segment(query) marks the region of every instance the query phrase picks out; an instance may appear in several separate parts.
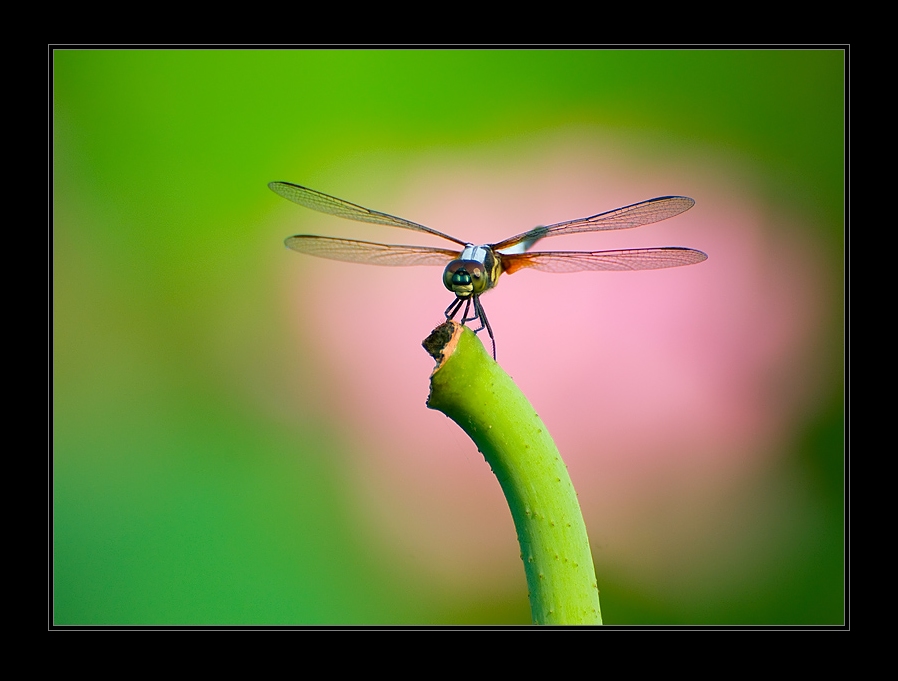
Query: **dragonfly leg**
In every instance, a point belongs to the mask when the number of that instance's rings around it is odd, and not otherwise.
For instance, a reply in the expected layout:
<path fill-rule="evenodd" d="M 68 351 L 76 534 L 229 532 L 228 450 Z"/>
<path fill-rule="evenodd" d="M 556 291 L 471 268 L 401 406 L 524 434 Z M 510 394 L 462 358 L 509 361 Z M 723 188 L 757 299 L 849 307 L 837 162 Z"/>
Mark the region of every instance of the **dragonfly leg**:
<path fill-rule="evenodd" d="M 479 301 L 479 296 L 474 296 L 474 316 L 466 320 L 472 322 L 476 320 L 480 320 L 480 326 L 475 329 L 472 328 L 475 334 L 478 333 L 488 326 L 485 322 L 485 315 L 482 306 Z"/>
<path fill-rule="evenodd" d="M 459 297 L 448 306 L 444 313 L 447 320 L 453 319 L 459 312 L 463 303 L 465 303 L 464 311 L 462 315 L 461 322 L 463 325 L 467 322 L 480 321 L 480 326 L 473 332 L 478 333 L 484 329 L 487 329 L 492 345 L 493 357 L 496 361 L 496 348 L 495 339 L 491 328 L 481 303 L 478 295 L 474 295 L 465 298 Z M 474 313 L 472 317 L 468 317 L 472 303 L 473 302 Z"/>
<path fill-rule="evenodd" d="M 465 324 L 466 322 L 473 321 L 476 317 L 476 307 L 475 310 L 475 317 L 468 317 L 469 312 L 471 305 L 471 299 L 469 296 L 466 300 L 465 310 L 462 316 L 461 324 Z"/>
<path fill-rule="evenodd" d="M 474 331 L 477 333 L 485 328 L 486 329 L 491 340 L 494 361 L 497 359 L 496 352 L 496 345 L 494 336 L 484 310 L 478 296 L 474 295 L 475 318 L 479 318 L 481 322 L 481 326 Z"/>
<path fill-rule="evenodd" d="M 447 308 L 444 313 L 447 320 L 451 320 L 458 312 L 464 299 L 459 297 L 454 300 Z"/>

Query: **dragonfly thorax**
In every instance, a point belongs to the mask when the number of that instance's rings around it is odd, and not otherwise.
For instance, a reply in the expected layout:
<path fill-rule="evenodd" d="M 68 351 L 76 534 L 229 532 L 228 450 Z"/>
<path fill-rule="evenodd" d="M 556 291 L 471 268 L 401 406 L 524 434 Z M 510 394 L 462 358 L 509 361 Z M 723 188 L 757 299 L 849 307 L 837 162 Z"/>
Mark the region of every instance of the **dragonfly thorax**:
<path fill-rule="evenodd" d="M 501 270 L 499 262 L 491 248 L 487 246 L 476 246 L 468 244 L 460 255 L 459 259 L 451 261 L 445 268 L 443 277 L 444 285 L 460 298 L 465 298 L 475 295 L 479 295 L 494 286 Z"/>

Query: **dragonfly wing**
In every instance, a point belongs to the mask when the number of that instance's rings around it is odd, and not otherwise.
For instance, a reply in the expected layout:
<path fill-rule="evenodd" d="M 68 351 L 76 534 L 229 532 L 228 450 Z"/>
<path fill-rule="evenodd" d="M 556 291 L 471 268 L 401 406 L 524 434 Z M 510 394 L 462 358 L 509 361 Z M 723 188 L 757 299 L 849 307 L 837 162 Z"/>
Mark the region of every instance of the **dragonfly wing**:
<path fill-rule="evenodd" d="M 661 248 L 614 250 L 591 252 L 540 252 L 508 255 L 501 254 L 504 271 L 509 274 L 521 269 L 527 268 L 556 273 L 566 273 L 582 271 L 604 271 L 651 270 L 695 264 L 707 260 L 707 254 L 693 249 L 674 247 Z"/>
<path fill-rule="evenodd" d="M 270 182 L 268 187 L 280 196 L 305 207 L 324 213 L 356 221 L 397 227 L 434 235 L 464 246 L 465 242 L 428 227 L 394 216 L 365 208 L 357 205 L 299 185 L 285 182 Z"/>
<path fill-rule="evenodd" d="M 509 248 L 519 243 L 555 236 L 575 233 L 633 228 L 661 221 L 682 213 L 692 207 L 695 202 L 691 198 L 679 196 L 669 196 L 652 199 L 588 217 L 535 228 L 512 237 L 492 246 L 495 249 Z"/>
<path fill-rule="evenodd" d="M 305 235 L 296 235 L 286 239 L 285 244 L 288 248 L 303 253 L 332 260 L 388 266 L 445 265 L 460 255 L 458 251 L 438 248 L 384 244 L 344 239 Z"/>

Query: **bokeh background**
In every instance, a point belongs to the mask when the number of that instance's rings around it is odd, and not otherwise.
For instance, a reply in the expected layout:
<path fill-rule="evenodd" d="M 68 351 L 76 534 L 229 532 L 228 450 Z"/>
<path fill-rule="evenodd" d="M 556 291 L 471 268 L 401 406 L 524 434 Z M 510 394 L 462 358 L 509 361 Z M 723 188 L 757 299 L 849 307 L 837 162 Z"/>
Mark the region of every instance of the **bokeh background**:
<path fill-rule="evenodd" d="M 494 242 L 534 226 L 580 217 L 664 194 L 695 197 L 695 208 L 664 223 L 611 234 L 577 235 L 544 243 L 550 251 L 680 245 L 705 250 L 709 261 L 687 268 L 644 273 L 514 274 L 484 298 L 503 365 L 528 395 L 560 446 L 583 505 L 607 624 L 838 624 L 844 622 L 843 401 L 844 54 L 839 50 L 767 51 L 230 51 L 62 50 L 53 52 L 53 294 L 52 621 L 62 624 L 528 624 L 526 586 L 510 514 L 486 463 L 454 423 L 425 407 L 432 361 L 419 346 L 451 300 L 436 268 L 378 268 L 319 260 L 285 250 L 282 239 L 297 232 L 446 247 L 427 235 L 340 220 L 290 204 L 266 189 L 272 179 L 295 182 L 477 242 Z"/>

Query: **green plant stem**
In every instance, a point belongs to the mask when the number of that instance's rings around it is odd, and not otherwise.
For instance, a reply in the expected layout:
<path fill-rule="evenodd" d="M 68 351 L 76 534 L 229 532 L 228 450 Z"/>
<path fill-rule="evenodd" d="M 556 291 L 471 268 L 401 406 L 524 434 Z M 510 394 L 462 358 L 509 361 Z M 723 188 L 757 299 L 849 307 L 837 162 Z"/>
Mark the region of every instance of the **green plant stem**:
<path fill-rule="evenodd" d="M 431 389 L 427 404 L 455 421 L 473 440 L 496 476 L 506 497 L 516 528 L 528 585 L 532 616 L 535 624 L 602 624 L 595 573 L 582 514 L 566 467 L 545 426 L 529 402 L 512 380 L 488 354 L 471 330 L 454 322 L 447 322 L 436 329 L 423 345 L 439 364 L 431 376 Z"/>

